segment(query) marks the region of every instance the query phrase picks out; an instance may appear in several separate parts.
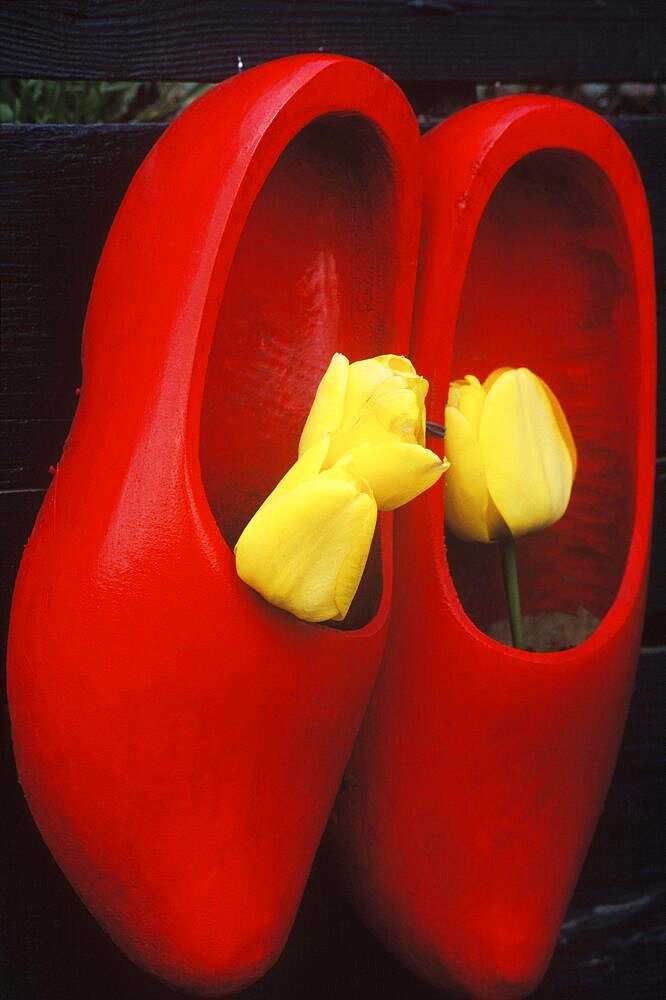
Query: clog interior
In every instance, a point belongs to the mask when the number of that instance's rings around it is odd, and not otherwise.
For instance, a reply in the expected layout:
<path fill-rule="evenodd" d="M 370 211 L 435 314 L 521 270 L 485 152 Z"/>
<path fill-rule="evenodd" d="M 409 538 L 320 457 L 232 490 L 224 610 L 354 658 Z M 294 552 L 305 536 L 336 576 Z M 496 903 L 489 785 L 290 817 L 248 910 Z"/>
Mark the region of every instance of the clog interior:
<path fill-rule="evenodd" d="M 516 542 L 523 611 L 530 614 L 548 611 L 576 612 L 581 606 L 600 619 L 612 604 L 621 580 L 631 534 L 634 505 L 637 375 L 635 283 L 627 239 L 617 199 L 605 175 L 587 159 L 565 150 L 546 150 L 529 155 L 515 165 L 496 188 L 477 230 L 463 290 L 450 376 L 457 379 L 471 372 L 483 380 L 494 368 L 526 366 L 547 381 L 559 399 L 568 418 L 578 448 L 579 466 L 568 511 L 558 524 Z M 452 578 L 466 613 L 481 628 L 506 615 L 497 546 L 462 543 L 447 532 L 447 555 Z"/>
<path fill-rule="evenodd" d="M 375 127 L 357 115 L 326 115 L 302 130 L 281 154 L 251 208 L 231 267 L 208 365 L 201 418 L 200 456 L 203 481 L 210 507 L 230 548 L 251 516 L 296 458 L 300 434 L 320 379 L 336 350 L 353 360 L 392 351 L 395 321 L 395 191 L 390 159 Z M 346 624 L 359 625 L 371 617 L 381 597 L 381 568 L 376 541 L 363 583 Z"/>

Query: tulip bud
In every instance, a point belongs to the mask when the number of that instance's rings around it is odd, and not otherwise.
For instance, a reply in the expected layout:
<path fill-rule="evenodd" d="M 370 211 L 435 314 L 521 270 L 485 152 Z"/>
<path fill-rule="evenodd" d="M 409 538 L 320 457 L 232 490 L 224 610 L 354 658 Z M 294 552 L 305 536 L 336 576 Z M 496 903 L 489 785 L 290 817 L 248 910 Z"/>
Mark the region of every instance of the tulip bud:
<path fill-rule="evenodd" d="M 331 444 L 324 468 L 330 468 L 345 455 L 352 455 L 354 472 L 369 483 L 380 510 L 391 510 L 407 502 L 433 484 L 448 466 L 435 453 L 425 448 L 425 400 L 429 383 L 416 373 L 410 361 L 402 356 L 386 355 L 349 364 L 345 355 L 335 354 L 323 377 L 301 436 L 299 455 L 325 434 L 330 434 Z"/>
<path fill-rule="evenodd" d="M 446 411 L 446 451 L 451 463 L 446 489 L 446 523 L 455 534 L 466 540 L 490 542 L 511 536 L 515 538 L 555 523 L 564 513 L 568 505 L 577 464 L 576 449 L 568 423 L 557 399 L 545 383 L 527 368 L 512 369 L 505 368 L 494 371 L 482 384 L 472 374 L 451 384 Z"/>
<path fill-rule="evenodd" d="M 234 551 L 238 576 L 270 602 L 309 622 L 344 619 L 362 578 L 379 510 L 391 510 L 411 500 L 434 483 L 449 465 L 424 446 L 426 380 L 417 375 L 408 359 L 391 354 L 350 364 L 344 355 L 335 354 L 319 386 L 299 443 L 299 458 L 255 514 L 239 538 Z"/>
<path fill-rule="evenodd" d="M 271 603 L 290 612 L 300 619 L 312 622 L 344 619 L 358 587 L 365 566 L 377 519 L 377 506 L 367 483 L 341 461 L 326 471 L 321 471 L 331 443 L 326 435 L 304 453 L 277 486 L 245 528 L 235 547 L 236 567 L 240 578 Z"/>

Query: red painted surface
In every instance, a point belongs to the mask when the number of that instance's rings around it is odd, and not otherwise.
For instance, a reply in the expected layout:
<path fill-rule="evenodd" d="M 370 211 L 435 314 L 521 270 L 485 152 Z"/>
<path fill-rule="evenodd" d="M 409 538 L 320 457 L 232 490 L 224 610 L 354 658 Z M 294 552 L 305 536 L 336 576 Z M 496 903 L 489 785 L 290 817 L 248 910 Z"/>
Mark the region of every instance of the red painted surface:
<path fill-rule="evenodd" d="M 588 609 L 603 619 L 592 637 L 578 648 L 550 655 L 519 652 L 494 643 L 480 629 L 503 613 L 497 549 L 443 540 L 443 492 L 435 488 L 398 513 L 391 626 L 384 664 L 352 758 L 332 829 L 353 892 L 369 924 L 411 968 L 434 982 L 488 1000 L 524 997 L 543 974 L 606 793 L 618 750 L 632 686 L 641 629 L 651 516 L 655 409 L 654 295 L 648 211 L 637 169 L 621 140 L 601 118 L 568 103 L 540 96 L 490 101 L 457 114 L 423 139 L 424 225 L 412 355 L 418 370 L 431 380 L 429 418 L 441 420 L 450 379 L 473 373 L 483 378 L 498 365 L 529 366 L 552 386 L 568 415 L 578 447 L 580 465 L 570 510 L 557 526 L 517 543 L 524 611 Z"/>
<path fill-rule="evenodd" d="M 236 577 L 231 548 L 242 526 L 296 456 L 298 437 L 319 379 L 336 349 L 354 359 L 408 348 L 421 212 L 418 131 L 409 107 L 396 86 L 374 69 L 350 60 L 323 56 L 286 59 L 242 75 L 209 92 L 171 126 L 140 168 L 116 217 L 96 275 L 84 333 L 84 383 L 75 422 L 24 557 L 14 597 L 9 656 L 9 691 L 17 763 L 26 798 L 48 846 L 83 900 L 119 945 L 138 963 L 174 983 L 207 993 L 227 992 L 256 978 L 276 959 L 285 940 L 373 683 L 386 637 L 391 587 L 391 520 L 387 520 L 349 631 L 305 624 L 265 604 Z"/>
<path fill-rule="evenodd" d="M 288 932 L 319 837 L 374 682 L 388 627 L 392 571 L 390 520 L 377 545 L 346 632 L 302 623 L 268 606 L 236 579 L 231 548 L 244 523 L 290 464 L 318 380 L 335 349 L 357 358 L 407 349 L 420 223 L 420 158 L 415 120 L 397 89 L 376 70 L 349 60 L 321 55 L 272 63 L 216 88 L 177 119 L 137 173 L 115 221 L 95 281 L 84 334 L 84 385 L 76 420 L 22 563 L 11 622 L 8 686 L 20 780 L 46 843 L 89 908 L 131 958 L 169 981 L 211 994 L 232 990 L 258 977 L 277 957 Z M 524 654 L 497 645 L 481 631 L 503 608 L 495 547 L 444 542 L 442 492 L 435 488 L 398 515 L 395 582 L 387 656 L 338 806 L 336 836 L 354 893 L 370 924 L 409 965 L 432 981 L 496 1000 L 526 995 L 543 973 L 605 794 L 623 728 L 640 634 L 652 491 L 655 358 L 651 249 L 646 205 L 636 169 L 621 141 L 601 119 L 562 101 L 528 96 L 469 108 L 427 136 L 422 143 L 426 198 L 412 358 L 432 383 L 429 417 L 441 420 L 450 378 L 525 364 L 547 380 L 564 405 L 578 445 L 580 466 L 570 511 L 559 525 L 518 544 L 525 610 L 575 610 L 580 603 L 603 619 L 591 640 L 560 654 Z"/>

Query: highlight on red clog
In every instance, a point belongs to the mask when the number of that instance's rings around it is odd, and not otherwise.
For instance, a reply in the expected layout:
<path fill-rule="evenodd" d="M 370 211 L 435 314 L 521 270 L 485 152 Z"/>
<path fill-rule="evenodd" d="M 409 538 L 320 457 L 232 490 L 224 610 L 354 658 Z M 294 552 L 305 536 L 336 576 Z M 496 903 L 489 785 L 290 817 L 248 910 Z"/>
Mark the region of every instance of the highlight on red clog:
<path fill-rule="evenodd" d="M 97 270 L 84 330 L 82 393 L 74 424 L 24 556 L 14 596 L 9 653 L 9 692 L 18 773 L 31 811 L 54 857 L 91 912 L 132 960 L 174 984 L 212 996 L 237 989 L 261 975 L 278 957 L 288 931 L 372 686 L 386 637 L 392 575 L 390 520 L 385 523 L 343 630 L 301 622 L 267 604 L 236 576 L 232 550 L 242 528 L 292 462 L 317 384 L 335 350 L 356 358 L 407 351 L 417 259 L 421 204 L 418 129 L 400 90 L 380 72 L 353 60 L 326 55 L 285 59 L 243 74 L 206 93 L 171 125 L 137 172 L 117 215 Z"/>
<path fill-rule="evenodd" d="M 519 557 L 524 610 L 529 614 L 585 610 L 600 621 L 590 638 L 569 650 L 541 654 L 513 649 L 488 637 L 489 625 L 505 614 L 499 563 L 493 545 L 474 545 L 443 534 L 446 492 L 435 488 L 396 516 L 395 580 L 390 632 L 382 670 L 352 758 L 331 830 L 353 895 L 370 926 L 413 970 L 434 983 L 485 1000 L 508 1000 L 529 995 L 544 973 L 608 787 L 623 730 L 640 640 L 650 532 L 654 446 L 655 382 L 654 296 L 648 211 L 638 171 L 621 139 L 602 118 L 566 102 L 539 95 L 496 100 L 460 112 L 423 138 L 424 227 L 411 359 L 432 385 L 431 418 L 441 421 L 451 381 L 472 373 L 482 380 L 497 367 L 528 367 L 546 381 L 563 406 L 579 453 L 569 510 L 556 525 L 521 539 Z"/>

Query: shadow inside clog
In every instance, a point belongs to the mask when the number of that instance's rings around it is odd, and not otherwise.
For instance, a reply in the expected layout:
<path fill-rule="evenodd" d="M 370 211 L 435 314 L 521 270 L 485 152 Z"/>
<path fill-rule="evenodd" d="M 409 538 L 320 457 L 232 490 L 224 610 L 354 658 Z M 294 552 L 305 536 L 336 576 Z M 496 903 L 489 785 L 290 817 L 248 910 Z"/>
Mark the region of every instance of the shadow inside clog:
<path fill-rule="evenodd" d="M 587 158 L 569 151 L 554 149 L 535 152 L 521 159 L 501 180 L 487 205 L 475 237 L 461 301 L 450 374 L 453 380 L 472 372 L 482 379 L 498 366 L 529 367 L 552 387 L 567 414 L 578 449 L 579 464 L 569 509 L 557 525 L 519 540 L 517 547 L 523 609 L 528 615 L 548 611 L 576 613 L 581 606 L 599 619 L 610 609 L 622 578 L 634 519 L 636 466 L 635 451 L 639 362 L 635 344 L 637 325 L 636 291 L 627 235 L 616 196 L 604 173 Z M 463 543 L 447 532 L 446 544 L 450 571 L 465 612 L 482 631 L 506 613 L 497 546 Z"/>
<path fill-rule="evenodd" d="M 385 147 L 374 125 L 357 115 L 330 114 L 315 120 L 296 135 L 279 157 L 251 209 L 231 267 L 208 364 L 201 418 L 200 456 L 203 483 L 209 503 L 224 538 L 232 548 L 246 523 L 296 458 L 299 438 L 319 381 L 335 351 L 345 353 L 352 361 L 390 351 L 394 333 L 394 304 L 397 266 L 394 251 L 397 221 L 393 171 Z M 360 589 L 344 624 L 346 628 L 362 627 L 376 614 L 381 598 L 383 576 L 377 532 Z"/>

